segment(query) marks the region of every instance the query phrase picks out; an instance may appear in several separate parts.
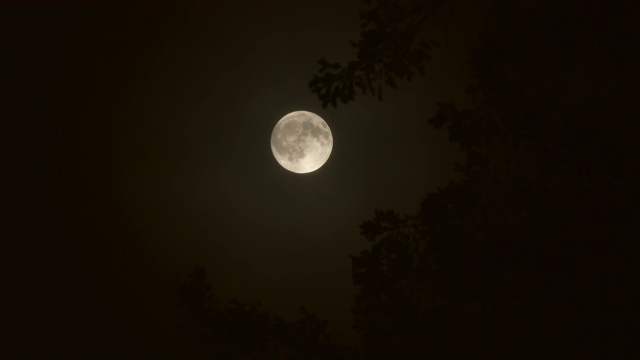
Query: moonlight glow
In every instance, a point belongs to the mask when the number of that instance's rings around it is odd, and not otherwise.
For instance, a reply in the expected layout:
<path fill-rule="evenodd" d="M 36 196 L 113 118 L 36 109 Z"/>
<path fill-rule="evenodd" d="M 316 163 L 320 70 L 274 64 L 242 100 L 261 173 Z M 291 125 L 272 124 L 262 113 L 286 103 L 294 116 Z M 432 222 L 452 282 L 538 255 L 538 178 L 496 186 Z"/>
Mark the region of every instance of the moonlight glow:
<path fill-rule="evenodd" d="M 272 132 L 271 141 L 271 148 L 275 158 L 281 166 L 290 171 L 296 173 L 308 173 L 316 170 L 322 166 L 328 159 L 331 153 L 333 145 L 333 141 L 332 134 L 328 125 L 322 118 L 313 113 L 305 111 L 297 111 L 288 114 L 278 121 Z"/>

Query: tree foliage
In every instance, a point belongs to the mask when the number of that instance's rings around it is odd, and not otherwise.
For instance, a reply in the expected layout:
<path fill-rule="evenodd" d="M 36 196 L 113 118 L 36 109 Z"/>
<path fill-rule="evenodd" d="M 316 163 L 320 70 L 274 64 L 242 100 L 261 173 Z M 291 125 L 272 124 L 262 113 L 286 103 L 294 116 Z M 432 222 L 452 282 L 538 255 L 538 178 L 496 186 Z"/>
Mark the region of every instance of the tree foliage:
<path fill-rule="evenodd" d="M 577 9 L 572 3 L 528 2 L 498 3 L 478 45 L 471 53 L 469 64 L 474 79 L 470 90 L 477 99 L 471 108 L 462 109 L 452 103 L 439 103 L 430 124 L 448 131 L 450 139 L 468 153 L 465 163 L 456 165 L 465 178 L 425 197 L 415 215 L 403 215 L 390 211 L 376 211 L 374 218 L 361 224 L 361 234 L 372 246 L 352 259 L 354 284 L 360 288 L 354 309 L 355 327 L 362 335 L 365 357 L 370 359 L 455 358 L 558 357 L 616 356 L 628 353 L 632 346 L 629 328 L 639 317 L 637 280 L 640 272 L 635 260 L 639 253 L 640 193 L 636 182 L 640 169 L 634 157 L 638 155 L 636 140 L 640 134 L 637 116 L 639 67 L 629 59 L 635 45 L 624 40 L 627 33 L 640 33 L 631 13 L 639 14 L 637 4 L 588 3 Z"/>
<path fill-rule="evenodd" d="M 383 86 L 397 87 L 398 80 L 410 80 L 417 75 L 424 75 L 425 64 L 430 59 L 429 50 L 437 45 L 433 40 L 422 37 L 422 29 L 427 20 L 439 5 L 441 0 L 420 1 L 378 0 L 365 0 L 370 9 L 360 12 L 362 30 L 361 37 L 357 42 L 352 41 L 351 46 L 356 50 L 357 59 L 349 62 L 345 65 L 335 62 L 330 62 L 323 58 L 318 61 L 320 68 L 318 72 L 309 82 L 310 89 L 320 98 L 323 107 L 330 105 L 337 107 L 338 100 L 345 104 L 355 99 L 356 92 L 369 93 L 382 100 Z"/>
<path fill-rule="evenodd" d="M 271 315 L 260 309 L 260 304 L 255 302 L 249 304 L 233 299 L 223 307 L 214 295 L 212 287 L 208 282 L 203 268 L 197 266 L 179 290 L 182 312 L 181 328 L 193 341 L 202 359 L 330 359 L 335 360 L 353 358 L 348 349 L 333 343 L 331 336 L 327 331 L 327 321 L 320 319 L 316 314 L 301 308 L 302 318 L 292 322 L 288 322 L 275 315 Z"/>

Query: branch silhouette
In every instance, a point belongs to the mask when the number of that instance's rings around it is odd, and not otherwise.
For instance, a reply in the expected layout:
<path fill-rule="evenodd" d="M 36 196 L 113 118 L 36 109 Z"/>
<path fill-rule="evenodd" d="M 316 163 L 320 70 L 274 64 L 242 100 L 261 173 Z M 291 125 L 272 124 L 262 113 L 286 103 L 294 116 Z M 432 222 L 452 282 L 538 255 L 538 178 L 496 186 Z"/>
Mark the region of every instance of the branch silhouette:
<path fill-rule="evenodd" d="M 627 57 L 635 50 L 624 34 L 640 34 L 640 27 L 630 14 L 640 13 L 638 4 L 593 2 L 578 7 L 570 3 L 545 1 L 491 2 L 488 21 L 469 57 L 468 66 L 473 76 L 469 91 L 476 101 L 466 109 L 452 103 L 439 102 L 429 124 L 447 131 L 451 142 L 459 144 L 468 157 L 455 168 L 465 177 L 426 196 L 416 214 L 399 214 L 393 211 L 376 211 L 372 220 L 364 221 L 359 229 L 371 247 L 352 257 L 352 277 L 358 289 L 353 310 L 356 330 L 361 334 L 365 359 L 369 359 L 555 357 L 572 358 L 622 356 L 637 348 L 627 330 L 640 315 L 633 279 L 640 277 L 640 267 L 633 264 L 640 253 L 640 191 L 634 180 L 640 172 L 636 142 L 640 127 L 636 119 L 639 90 L 640 66 Z M 353 101 L 358 90 L 381 98 L 383 84 L 394 88 L 398 79 L 408 80 L 423 69 L 430 48 L 417 40 L 421 27 L 436 7 L 406 12 L 415 2 L 377 1 L 366 15 L 376 20 L 364 21 L 361 42 L 351 44 L 358 50 L 357 58 L 343 66 L 322 60 L 320 71 L 308 84 L 324 106 Z"/>
<path fill-rule="evenodd" d="M 427 20 L 440 5 L 441 1 L 414 1 L 368 0 L 369 9 L 360 12 L 362 30 L 361 37 L 357 42 L 351 41 L 351 45 L 357 52 L 357 60 L 350 61 L 345 65 L 335 62 L 330 62 L 323 58 L 318 61 L 320 68 L 309 82 L 309 88 L 321 101 L 323 107 L 332 106 L 337 107 L 338 101 L 344 104 L 354 100 L 358 91 L 364 94 L 370 94 L 382 100 L 383 87 L 397 88 L 398 80 L 410 80 L 417 75 L 424 76 L 425 63 L 430 60 L 429 50 L 438 44 L 432 39 L 425 39 L 423 29 Z"/>

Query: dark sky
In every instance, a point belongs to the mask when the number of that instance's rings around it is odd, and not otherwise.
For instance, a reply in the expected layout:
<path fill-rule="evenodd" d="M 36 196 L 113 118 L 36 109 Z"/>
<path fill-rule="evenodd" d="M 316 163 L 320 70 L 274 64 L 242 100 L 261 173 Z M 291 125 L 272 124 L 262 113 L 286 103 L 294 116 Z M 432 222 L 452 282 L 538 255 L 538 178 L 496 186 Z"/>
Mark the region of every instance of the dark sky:
<path fill-rule="evenodd" d="M 322 56 L 333 61 L 346 61 L 356 56 L 348 41 L 358 39 L 360 1 L 222 1 L 207 5 L 74 7 L 68 6 L 10 10 L 5 13 L 20 36 L 16 52 L 27 54 L 21 65 L 41 85 L 36 93 L 55 139 L 47 156 L 53 162 L 52 183 L 56 227 L 62 240 L 42 247 L 38 256 L 57 255 L 52 264 L 64 272 L 38 274 L 50 287 L 46 311 L 64 310 L 64 321 L 56 332 L 99 334 L 80 341 L 88 348 L 124 348 L 135 343 L 159 343 L 157 339 L 169 339 L 175 291 L 197 263 L 206 269 L 217 296 L 225 301 L 234 296 L 243 301 L 261 301 L 265 310 L 293 320 L 302 305 L 330 321 L 330 329 L 341 338 L 352 339 L 350 307 L 354 296 L 349 255 L 369 246 L 359 235 L 358 224 L 372 217 L 374 209 L 393 209 L 403 212 L 415 212 L 421 198 L 454 178 L 453 163 L 461 160 L 461 151 L 449 144 L 446 132 L 433 129 L 426 121 L 434 113 L 436 101 L 463 101 L 464 71 L 451 50 L 465 48 L 459 30 L 446 29 L 447 19 L 435 19 L 434 32 L 447 46 L 434 52 L 425 77 L 386 93 L 383 103 L 363 96 L 347 106 L 324 109 L 306 86 Z M 269 145 L 272 128 L 281 117 L 294 110 L 311 110 L 327 120 L 334 137 L 333 152 L 326 165 L 307 175 L 292 174 L 277 165 Z M 458 16 L 461 9 L 451 9 L 446 16 Z"/>

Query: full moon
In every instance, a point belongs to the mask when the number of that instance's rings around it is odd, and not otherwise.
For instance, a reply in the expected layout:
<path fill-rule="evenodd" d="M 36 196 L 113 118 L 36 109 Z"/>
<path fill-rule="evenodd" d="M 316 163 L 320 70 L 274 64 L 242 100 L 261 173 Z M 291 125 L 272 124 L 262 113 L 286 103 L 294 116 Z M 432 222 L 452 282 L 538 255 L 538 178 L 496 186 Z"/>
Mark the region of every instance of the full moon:
<path fill-rule="evenodd" d="M 271 148 L 275 158 L 281 166 L 290 171 L 296 173 L 307 173 L 315 171 L 323 165 L 328 159 L 331 153 L 333 145 L 333 138 L 329 127 L 325 121 L 320 117 L 313 113 L 305 111 L 296 111 L 286 115 L 278 121 L 273 130 L 271 138 Z"/>

